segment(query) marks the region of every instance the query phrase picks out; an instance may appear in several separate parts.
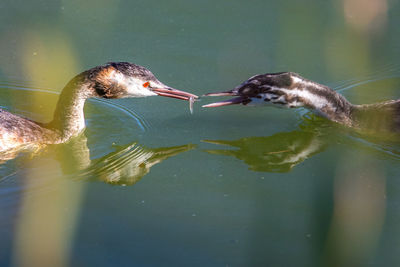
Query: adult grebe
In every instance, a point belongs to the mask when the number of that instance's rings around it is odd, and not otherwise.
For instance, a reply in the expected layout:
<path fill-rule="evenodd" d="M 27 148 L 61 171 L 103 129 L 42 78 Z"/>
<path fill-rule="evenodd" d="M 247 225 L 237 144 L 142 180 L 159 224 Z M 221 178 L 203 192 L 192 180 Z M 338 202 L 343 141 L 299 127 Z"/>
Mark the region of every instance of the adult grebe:
<path fill-rule="evenodd" d="M 361 105 L 353 105 L 341 95 L 328 87 L 306 79 L 295 73 L 289 72 L 280 72 L 253 76 L 243 83 L 232 90 L 224 92 L 206 94 L 206 96 L 238 96 L 229 100 L 203 105 L 203 107 L 216 107 L 235 104 L 251 105 L 269 105 L 288 108 L 304 107 L 309 109 L 317 114 L 330 120 L 347 126 L 374 131 L 400 132 L 400 100 L 392 100 L 373 104 Z"/>
<path fill-rule="evenodd" d="M 161 83 L 149 70 L 141 66 L 125 62 L 120 62 L 116 63 L 112 62 L 105 65 L 92 68 L 81 73 L 68 82 L 61 94 L 55 110 L 53 120 L 48 123 L 41 123 L 17 116 L 6 111 L 0 109 L 0 152 L 10 150 L 22 146 L 26 146 L 63 143 L 67 141 L 72 137 L 77 136 L 85 127 L 83 107 L 86 99 L 92 97 L 114 98 L 133 97 L 143 97 L 157 95 L 192 101 L 198 97 L 196 95 L 174 89 Z"/>

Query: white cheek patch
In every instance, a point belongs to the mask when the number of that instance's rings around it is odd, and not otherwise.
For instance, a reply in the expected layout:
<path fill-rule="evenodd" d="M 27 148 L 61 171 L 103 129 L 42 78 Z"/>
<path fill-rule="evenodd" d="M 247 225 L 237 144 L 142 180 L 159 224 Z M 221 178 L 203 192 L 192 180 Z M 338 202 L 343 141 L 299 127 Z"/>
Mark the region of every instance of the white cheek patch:
<path fill-rule="evenodd" d="M 127 91 L 130 97 L 138 97 L 153 96 L 158 95 L 147 88 L 143 86 L 143 83 L 145 83 L 145 81 L 143 81 L 133 78 L 128 78 L 127 81 Z"/>
<path fill-rule="evenodd" d="M 110 79 L 112 79 L 118 83 L 118 84 L 122 85 L 127 88 L 127 93 L 124 97 L 142 97 L 151 96 L 158 95 L 142 85 L 147 81 L 142 81 L 142 80 L 130 77 L 128 77 L 121 73 L 116 71 L 114 71 L 114 72 L 110 74 Z"/>

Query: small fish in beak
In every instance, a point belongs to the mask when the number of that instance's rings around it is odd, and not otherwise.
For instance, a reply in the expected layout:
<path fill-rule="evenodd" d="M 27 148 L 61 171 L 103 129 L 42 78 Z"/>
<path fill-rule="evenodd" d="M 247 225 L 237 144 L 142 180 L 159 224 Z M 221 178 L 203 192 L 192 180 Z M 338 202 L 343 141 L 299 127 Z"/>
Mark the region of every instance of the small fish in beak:
<path fill-rule="evenodd" d="M 190 113 L 193 114 L 193 104 L 198 98 L 198 96 L 187 92 L 178 90 L 167 86 L 163 87 L 165 88 L 151 88 L 151 90 L 155 93 L 160 96 L 169 97 L 184 100 L 189 101 L 189 105 Z"/>

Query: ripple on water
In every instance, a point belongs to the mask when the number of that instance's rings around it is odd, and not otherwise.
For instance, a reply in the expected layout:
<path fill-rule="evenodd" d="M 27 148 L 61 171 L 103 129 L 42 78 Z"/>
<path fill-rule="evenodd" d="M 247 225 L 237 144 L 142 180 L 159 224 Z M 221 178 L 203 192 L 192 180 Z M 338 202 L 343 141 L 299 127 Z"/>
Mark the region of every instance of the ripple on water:
<path fill-rule="evenodd" d="M 353 88 L 358 87 L 376 82 L 380 82 L 384 83 L 390 80 L 394 80 L 398 82 L 400 78 L 400 66 L 394 65 L 389 65 L 384 67 L 383 67 L 373 73 L 364 75 L 364 76 L 352 78 L 347 80 L 338 81 L 331 85 L 334 90 L 338 92 L 343 93 Z M 377 95 L 379 96 L 379 89 Z M 376 88 L 383 89 L 378 87 Z"/>

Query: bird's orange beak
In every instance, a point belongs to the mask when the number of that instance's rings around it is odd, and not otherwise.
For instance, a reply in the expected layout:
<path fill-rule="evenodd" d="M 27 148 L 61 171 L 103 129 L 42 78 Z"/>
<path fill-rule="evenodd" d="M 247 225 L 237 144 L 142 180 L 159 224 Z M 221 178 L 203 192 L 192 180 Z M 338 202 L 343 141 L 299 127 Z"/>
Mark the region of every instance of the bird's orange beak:
<path fill-rule="evenodd" d="M 194 100 L 198 99 L 198 96 L 187 92 L 178 90 L 170 87 L 165 87 L 167 88 L 152 88 L 151 90 L 155 93 L 160 96 L 169 97 L 178 99 L 190 101 L 194 99 Z"/>

